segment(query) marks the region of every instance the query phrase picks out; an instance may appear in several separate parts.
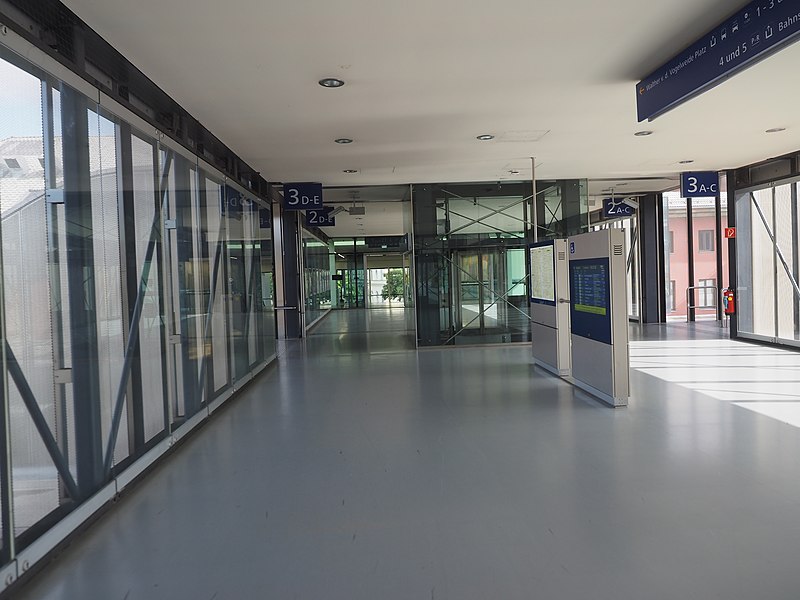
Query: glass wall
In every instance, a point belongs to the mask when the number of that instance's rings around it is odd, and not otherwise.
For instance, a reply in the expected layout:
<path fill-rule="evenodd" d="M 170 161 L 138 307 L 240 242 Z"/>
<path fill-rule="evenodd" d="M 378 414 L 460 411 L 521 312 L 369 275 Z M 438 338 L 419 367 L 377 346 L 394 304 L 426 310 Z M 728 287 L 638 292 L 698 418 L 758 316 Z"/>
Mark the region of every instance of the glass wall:
<path fill-rule="evenodd" d="M 738 334 L 746 337 L 796 345 L 800 343 L 800 259 L 798 188 L 797 181 L 789 181 L 778 185 L 738 193 L 736 199 L 736 255 L 738 276 L 736 303 Z"/>
<path fill-rule="evenodd" d="M 640 283 L 641 279 L 638 225 L 638 213 L 636 216 L 597 223 L 591 227 L 593 231 L 611 228 L 622 229 L 625 235 L 626 247 L 627 301 L 629 319 L 635 321 L 640 320 L 641 314 L 640 306 L 641 294 L 641 288 Z"/>
<path fill-rule="evenodd" d="M 310 327 L 325 315 L 332 307 L 332 288 L 330 251 L 327 243 L 320 240 L 303 228 L 302 232 L 303 254 L 304 288 L 305 310 L 305 322 L 306 328 Z"/>
<path fill-rule="evenodd" d="M 667 307 L 666 307 L 667 321 L 714 320 L 718 318 L 718 307 L 721 301 L 721 292 L 726 286 L 726 275 L 728 271 L 728 245 L 721 237 L 721 230 L 727 226 L 727 204 L 715 198 L 682 198 L 678 191 L 664 193 L 664 257 Z M 717 216 L 717 202 L 720 202 L 719 220 Z M 725 177 L 720 177 L 721 183 L 725 181 Z"/>
<path fill-rule="evenodd" d="M 157 132 L 120 107 L 92 99 L 0 47 L 0 233 L 2 237 L 2 281 L 3 385 L 0 432 L 10 432 L 9 444 L 0 443 L 0 516 L 2 561 L 7 563 L 51 525 L 105 486 L 151 448 L 174 433 L 188 418 L 208 416 L 210 403 L 231 390 L 274 357 L 275 349 L 271 234 L 259 216 L 262 201 L 182 149 L 157 139 Z"/>

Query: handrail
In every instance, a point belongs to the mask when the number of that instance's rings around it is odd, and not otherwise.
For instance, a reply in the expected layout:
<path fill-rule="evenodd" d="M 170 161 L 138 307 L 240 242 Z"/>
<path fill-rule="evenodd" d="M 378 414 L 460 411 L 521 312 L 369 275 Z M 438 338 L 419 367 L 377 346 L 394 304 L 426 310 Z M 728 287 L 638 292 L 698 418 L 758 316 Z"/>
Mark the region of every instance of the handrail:
<path fill-rule="evenodd" d="M 719 304 L 719 295 L 717 286 L 691 286 L 686 288 L 687 308 L 687 323 L 690 319 L 690 309 L 703 308 L 717 308 Z M 713 297 L 716 303 L 710 306 L 702 305 L 692 305 L 691 300 L 691 290 L 706 289 L 714 290 L 714 294 Z"/>

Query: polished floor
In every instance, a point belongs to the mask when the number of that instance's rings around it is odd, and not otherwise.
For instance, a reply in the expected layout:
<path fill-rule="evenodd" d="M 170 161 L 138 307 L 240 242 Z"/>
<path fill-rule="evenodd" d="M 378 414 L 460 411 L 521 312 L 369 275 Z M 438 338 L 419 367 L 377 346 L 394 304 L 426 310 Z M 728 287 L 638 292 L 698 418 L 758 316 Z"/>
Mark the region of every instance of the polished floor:
<path fill-rule="evenodd" d="M 798 388 L 795 354 L 719 340 L 719 335 L 679 328 L 671 342 L 663 328 L 639 328 L 632 339 L 632 398 L 629 408 L 612 410 L 531 365 L 529 347 L 520 346 L 414 351 L 407 315 L 399 311 L 334 311 L 305 341 L 287 344 L 278 368 L 269 370 L 80 538 L 16 597 L 24 599 L 139 600 L 362 599 L 366 600 L 579 599 L 606 600 L 795 600 L 800 597 L 800 428 L 739 405 L 749 397 L 721 398 L 707 388 L 747 372 L 753 402 L 761 400 L 758 375 L 762 366 L 781 370 L 791 388 Z M 736 356 L 731 372 L 705 363 L 709 344 Z M 761 381 L 768 383 L 777 371 L 768 370 Z"/>

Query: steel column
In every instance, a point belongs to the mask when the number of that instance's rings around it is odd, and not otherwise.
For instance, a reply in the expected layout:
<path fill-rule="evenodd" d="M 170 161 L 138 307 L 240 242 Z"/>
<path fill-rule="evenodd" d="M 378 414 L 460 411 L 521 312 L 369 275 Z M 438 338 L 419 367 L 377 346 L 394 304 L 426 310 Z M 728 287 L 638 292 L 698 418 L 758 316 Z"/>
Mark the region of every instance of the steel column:
<path fill-rule="evenodd" d="M 65 216 L 67 227 L 67 269 L 73 384 L 78 485 L 81 497 L 87 497 L 101 485 L 103 479 L 102 438 L 99 379 L 99 352 L 96 305 L 94 246 L 88 127 L 89 103 L 85 97 L 67 86 L 61 86 L 61 107 L 64 172 Z"/>

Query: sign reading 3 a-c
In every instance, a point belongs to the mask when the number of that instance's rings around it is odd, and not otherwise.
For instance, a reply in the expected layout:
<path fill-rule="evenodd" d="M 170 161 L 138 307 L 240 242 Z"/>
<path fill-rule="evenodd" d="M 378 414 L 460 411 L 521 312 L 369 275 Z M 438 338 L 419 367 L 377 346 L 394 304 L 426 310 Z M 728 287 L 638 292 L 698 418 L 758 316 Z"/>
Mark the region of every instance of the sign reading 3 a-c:
<path fill-rule="evenodd" d="M 719 176 L 717 172 L 711 171 L 705 172 L 689 172 L 681 173 L 681 180 L 680 193 L 683 198 L 698 197 L 715 197 L 719 195 Z"/>
<path fill-rule="evenodd" d="M 283 209 L 288 210 L 323 209 L 323 201 L 322 184 L 316 183 L 288 183 L 284 185 Z"/>

